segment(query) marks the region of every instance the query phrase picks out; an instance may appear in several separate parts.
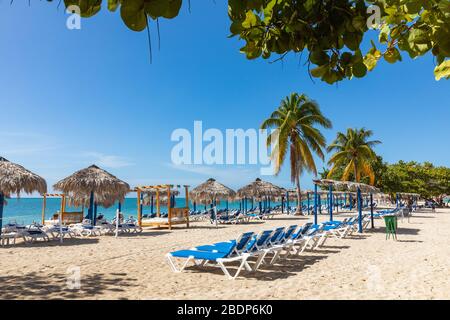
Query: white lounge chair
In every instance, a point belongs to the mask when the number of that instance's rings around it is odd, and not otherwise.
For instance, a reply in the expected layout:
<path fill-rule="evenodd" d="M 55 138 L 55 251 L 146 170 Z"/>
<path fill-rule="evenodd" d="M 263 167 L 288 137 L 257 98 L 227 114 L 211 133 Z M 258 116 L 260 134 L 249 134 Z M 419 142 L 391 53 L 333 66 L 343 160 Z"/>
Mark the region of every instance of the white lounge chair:
<path fill-rule="evenodd" d="M 81 223 L 70 225 L 70 229 L 78 236 L 84 237 L 95 236 L 100 236 L 101 234 L 101 228 L 100 228 L 96 226 L 92 226 L 91 220 L 87 219 L 84 219 L 82 223 Z"/>

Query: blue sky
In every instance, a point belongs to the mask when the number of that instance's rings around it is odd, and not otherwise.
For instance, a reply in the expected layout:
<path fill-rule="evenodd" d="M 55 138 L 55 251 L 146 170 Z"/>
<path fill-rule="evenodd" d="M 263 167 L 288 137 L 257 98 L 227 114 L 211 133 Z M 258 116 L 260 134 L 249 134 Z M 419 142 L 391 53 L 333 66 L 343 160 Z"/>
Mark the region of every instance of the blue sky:
<path fill-rule="evenodd" d="M 404 55 L 404 62 L 392 65 L 382 62 L 366 78 L 347 81 L 331 86 L 317 80 L 312 82 L 298 56 L 290 55 L 281 63 L 270 64 L 265 60 L 248 61 L 238 50 L 244 44 L 236 38 L 229 39 L 226 1 L 193 1 L 190 14 L 185 3 L 178 19 L 161 21 L 161 48 L 159 52 L 155 24 L 151 26 L 154 64 L 149 63 L 147 35 L 130 31 L 123 25 L 118 12 L 113 14 L 104 9 L 93 18 L 82 20 L 81 30 L 68 30 L 65 26 L 67 16 L 62 7 L 58 11 L 55 3 L 32 1 L 31 7 L 24 1 L 17 1 L 11 6 L 4 0 L 0 4 L 0 107 L 3 115 L 0 125 L 0 155 L 23 165 L 46 178 L 49 185 L 79 169 L 95 162 L 132 185 L 164 183 L 197 184 L 212 176 L 234 188 L 242 186 L 259 175 L 259 166 L 203 166 L 182 168 L 171 165 L 170 152 L 175 143 L 170 141 L 172 130 L 179 128 L 192 129 L 194 120 L 201 120 L 205 129 L 257 128 L 286 95 L 296 91 L 305 93 L 318 102 L 324 112 L 333 122 L 333 129 L 324 132 L 330 142 L 337 132 L 350 127 L 366 127 L 374 130 L 375 138 L 384 141 L 376 150 L 388 162 L 402 160 L 430 161 L 438 165 L 450 165 L 450 150 L 446 144 L 450 135 L 450 81 L 435 82 L 433 75 L 434 61 L 430 55 L 413 61 Z M 267 179 L 286 187 L 290 187 L 289 170 L 285 166 L 279 176 Z M 312 187 L 310 174 L 302 177 L 303 187 Z M 318 159 L 317 165 L 320 169 L 324 165 Z"/>

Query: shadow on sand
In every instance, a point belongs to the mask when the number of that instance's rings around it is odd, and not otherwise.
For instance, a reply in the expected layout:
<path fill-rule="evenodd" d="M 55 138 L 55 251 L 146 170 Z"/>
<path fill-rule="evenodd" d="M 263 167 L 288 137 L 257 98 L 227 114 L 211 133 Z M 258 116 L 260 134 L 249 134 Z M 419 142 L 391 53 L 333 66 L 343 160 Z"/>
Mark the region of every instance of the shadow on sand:
<path fill-rule="evenodd" d="M 20 276 L 0 276 L 0 300 L 25 299 L 80 299 L 93 298 L 109 292 L 126 292 L 129 287 L 134 286 L 137 280 L 129 277 L 123 273 L 114 273 L 106 275 L 102 274 L 82 275 L 80 285 L 80 289 L 70 289 L 68 286 L 68 275 L 64 274 L 55 274 L 48 276 L 41 275 L 33 272 Z"/>
<path fill-rule="evenodd" d="M 275 221 L 302 221 L 307 220 L 310 218 L 307 216 L 296 216 L 281 218 L 275 216 L 275 217 L 269 219 L 270 221 L 274 220 Z"/>
<path fill-rule="evenodd" d="M 397 227 L 397 235 L 418 235 L 420 231 L 420 229 L 412 228 Z M 368 229 L 364 232 L 371 233 L 386 233 L 386 228 L 384 227 L 381 227 L 373 229 Z"/>
<path fill-rule="evenodd" d="M 235 281 L 252 279 L 264 281 L 272 281 L 280 279 L 285 279 L 295 275 L 299 272 L 328 257 L 327 255 L 308 255 L 308 253 L 297 256 L 294 255 L 287 258 L 282 258 L 276 263 L 272 265 L 268 264 L 262 264 L 256 272 L 251 272 L 244 270 L 242 270 L 239 276 Z M 223 272 L 218 268 L 213 266 L 209 267 L 204 266 L 202 267 L 193 266 L 186 268 L 187 271 L 195 273 L 204 273 L 205 271 L 209 273 L 219 275 L 223 277 Z M 229 269 L 231 274 L 235 273 L 238 264 L 235 264 L 233 269 Z M 253 267 L 254 259 L 248 262 Z M 268 262 L 271 259 L 267 259 Z"/>
<path fill-rule="evenodd" d="M 60 243 L 59 239 L 53 239 L 49 241 L 36 241 L 32 243 L 26 243 L 19 239 L 15 245 L 5 246 L 6 247 L 24 247 L 28 248 L 39 247 L 64 247 L 77 246 L 82 245 L 95 244 L 99 242 L 99 238 L 64 238 L 63 243 Z"/>
<path fill-rule="evenodd" d="M 153 236 L 157 236 L 161 235 L 170 234 L 170 231 L 161 231 L 161 229 L 157 229 L 153 228 L 155 229 L 145 229 L 140 233 L 119 233 L 118 237 L 121 238 L 130 238 L 142 236 L 146 237 Z M 114 235 L 110 235 L 113 237 L 114 237 Z"/>

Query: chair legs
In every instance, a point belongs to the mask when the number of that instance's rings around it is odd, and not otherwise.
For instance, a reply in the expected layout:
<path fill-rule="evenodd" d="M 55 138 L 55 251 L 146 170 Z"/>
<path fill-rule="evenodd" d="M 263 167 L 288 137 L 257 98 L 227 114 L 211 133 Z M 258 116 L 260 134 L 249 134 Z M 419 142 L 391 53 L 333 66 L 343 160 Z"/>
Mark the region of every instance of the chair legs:
<path fill-rule="evenodd" d="M 218 266 L 223 272 L 228 279 L 233 280 L 238 277 L 240 273 L 244 267 L 248 272 L 253 271 L 247 260 L 250 255 L 248 254 L 244 254 L 238 257 L 230 258 L 216 259 L 216 264 L 210 264 L 213 266 Z M 170 253 L 166 255 L 166 261 L 171 268 L 173 272 L 180 273 L 193 261 L 197 266 L 205 266 L 214 261 L 200 260 L 197 262 L 193 256 L 188 257 L 181 265 L 178 265 L 175 259 Z M 224 264 L 234 262 L 239 261 L 241 262 L 233 276 Z"/>

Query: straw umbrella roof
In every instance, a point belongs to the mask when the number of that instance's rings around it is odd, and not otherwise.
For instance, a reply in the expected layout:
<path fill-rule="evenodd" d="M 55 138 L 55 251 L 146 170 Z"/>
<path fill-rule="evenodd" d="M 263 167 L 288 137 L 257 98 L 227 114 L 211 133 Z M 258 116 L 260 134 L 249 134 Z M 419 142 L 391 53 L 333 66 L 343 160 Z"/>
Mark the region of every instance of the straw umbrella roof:
<path fill-rule="evenodd" d="M 290 200 L 296 200 L 297 198 L 297 193 L 296 189 L 290 189 L 288 190 L 284 190 L 283 194 L 280 195 L 280 197 L 285 197 L 287 192 L 287 194 Z M 301 192 L 302 196 L 306 196 L 309 194 L 314 194 L 314 191 L 310 190 L 301 190 Z"/>
<path fill-rule="evenodd" d="M 328 179 L 323 179 L 319 180 L 314 180 L 313 182 L 318 185 L 321 186 L 333 186 L 336 190 L 345 191 L 355 191 L 359 188 L 363 193 L 379 193 L 380 191 L 379 189 L 373 186 L 362 183 L 353 182 L 349 181 L 340 181 Z"/>
<path fill-rule="evenodd" d="M 46 192 L 47 188 L 46 182 L 43 178 L 19 165 L 11 162 L 4 158 L 0 156 L 0 190 L 4 195 L 8 197 L 12 194 L 20 195 L 21 192 L 30 193 L 36 191 L 42 194 Z"/>
<path fill-rule="evenodd" d="M 94 192 L 96 198 L 95 202 L 103 206 L 111 206 L 116 201 L 122 201 L 127 193 L 130 191 L 130 186 L 125 182 L 119 179 L 113 175 L 95 165 L 91 165 L 91 166 L 76 172 L 70 176 L 58 182 L 53 186 L 55 190 L 61 191 L 67 194 L 74 199 L 75 202 L 79 201 L 82 202 L 89 198 L 91 192 Z"/>
<path fill-rule="evenodd" d="M 215 179 L 211 178 L 206 181 L 193 189 L 189 193 L 192 200 L 199 202 L 210 200 L 231 199 L 236 196 L 236 192 L 230 188 L 218 182 Z"/>
<path fill-rule="evenodd" d="M 69 193 L 66 197 L 67 204 L 70 206 L 78 207 L 82 206 L 87 207 L 89 206 L 90 198 L 89 196 L 85 194 L 81 194 Z M 121 201 L 123 199 L 117 199 L 109 194 L 102 194 L 100 195 L 95 197 L 95 202 L 105 208 L 109 208 L 115 204 L 117 200 Z"/>
<path fill-rule="evenodd" d="M 247 197 L 252 197 L 259 198 L 268 196 L 271 197 L 277 197 L 282 195 L 286 190 L 271 183 L 266 181 L 264 181 L 258 178 L 256 180 L 249 184 L 239 189 L 237 192 L 238 197 L 242 198 Z"/>

